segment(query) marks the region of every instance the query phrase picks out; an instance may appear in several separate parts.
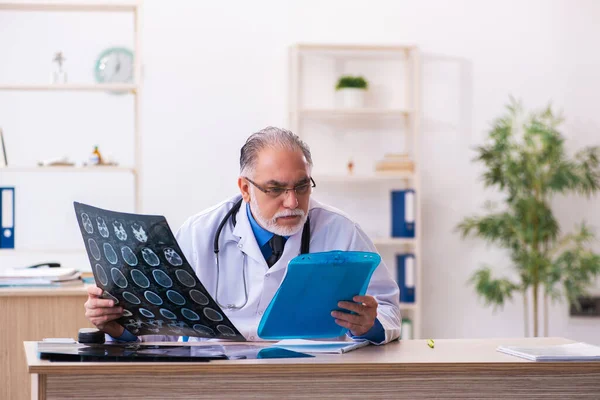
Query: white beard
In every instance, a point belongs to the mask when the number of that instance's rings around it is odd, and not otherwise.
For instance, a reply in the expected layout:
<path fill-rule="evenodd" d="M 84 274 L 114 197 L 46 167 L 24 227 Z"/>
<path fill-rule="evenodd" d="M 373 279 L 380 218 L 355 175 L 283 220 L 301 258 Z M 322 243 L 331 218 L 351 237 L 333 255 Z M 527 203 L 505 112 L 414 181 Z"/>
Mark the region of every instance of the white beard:
<path fill-rule="evenodd" d="M 250 208 L 253 216 L 259 224 L 268 231 L 280 236 L 291 236 L 301 231 L 307 219 L 306 213 L 300 209 L 293 209 L 281 211 L 277 213 L 269 220 L 264 217 L 261 213 L 255 197 L 254 188 L 251 188 Z M 300 216 L 300 220 L 297 225 L 291 226 L 280 226 L 277 222 L 277 218 L 289 216 L 296 216 L 296 215 Z"/>

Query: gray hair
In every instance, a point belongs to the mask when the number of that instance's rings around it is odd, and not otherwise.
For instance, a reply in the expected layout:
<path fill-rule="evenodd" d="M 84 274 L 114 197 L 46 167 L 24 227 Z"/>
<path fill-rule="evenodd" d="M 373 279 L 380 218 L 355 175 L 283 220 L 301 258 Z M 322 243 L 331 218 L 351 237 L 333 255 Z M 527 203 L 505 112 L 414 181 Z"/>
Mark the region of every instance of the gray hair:
<path fill-rule="evenodd" d="M 288 130 L 269 126 L 251 135 L 241 149 L 240 160 L 240 172 L 242 175 L 249 174 L 254 171 L 259 152 L 264 149 L 269 147 L 274 148 L 278 148 L 292 151 L 301 150 L 311 168 L 313 166 L 312 159 L 310 150 L 307 144 L 301 140 L 298 136 Z"/>

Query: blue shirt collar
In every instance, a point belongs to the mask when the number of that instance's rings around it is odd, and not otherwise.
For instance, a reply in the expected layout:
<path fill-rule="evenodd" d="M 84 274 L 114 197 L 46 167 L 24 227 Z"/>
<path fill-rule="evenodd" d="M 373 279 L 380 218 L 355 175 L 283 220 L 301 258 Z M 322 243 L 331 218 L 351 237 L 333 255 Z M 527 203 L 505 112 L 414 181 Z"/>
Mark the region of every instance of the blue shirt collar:
<path fill-rule="evenodd" d="M 261 248 L 272 238 L 274 234 L 265 229 L 258 224 L 254 218 L 250 210 L 250 206 L 247 202 L 246 207 L 247 215 L 251 225 L 254 234 L 258 244 Z"/>

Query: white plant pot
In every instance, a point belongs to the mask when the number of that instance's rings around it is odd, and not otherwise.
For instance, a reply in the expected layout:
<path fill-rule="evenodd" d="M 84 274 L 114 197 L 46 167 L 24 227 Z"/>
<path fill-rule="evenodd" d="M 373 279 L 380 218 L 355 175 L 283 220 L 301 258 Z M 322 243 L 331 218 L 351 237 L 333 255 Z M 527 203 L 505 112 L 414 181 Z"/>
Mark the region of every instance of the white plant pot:
<path fill-rule="evenodd" d="M 357 88 L 344 88 L 339 90 L 339 95 L 340 93 L 342 107 L 347 108 L 363 108 L 365 101 L 365 94 L 366 90 Z"/>

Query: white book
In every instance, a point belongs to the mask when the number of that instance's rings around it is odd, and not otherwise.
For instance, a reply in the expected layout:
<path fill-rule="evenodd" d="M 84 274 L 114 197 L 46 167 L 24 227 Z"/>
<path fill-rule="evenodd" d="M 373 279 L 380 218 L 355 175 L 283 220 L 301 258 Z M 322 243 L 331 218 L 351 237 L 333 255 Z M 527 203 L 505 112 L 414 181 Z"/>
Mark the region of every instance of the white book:
<path fill-rule="evenodd" d="M 579 342 L 570 344 L 547 346 L 533 346 L 529 347 L 511 346 L 498 346 L 497 351 L 534 361 L 600 361 L 600 346 L 596 346 L 585 343 Z"/>

